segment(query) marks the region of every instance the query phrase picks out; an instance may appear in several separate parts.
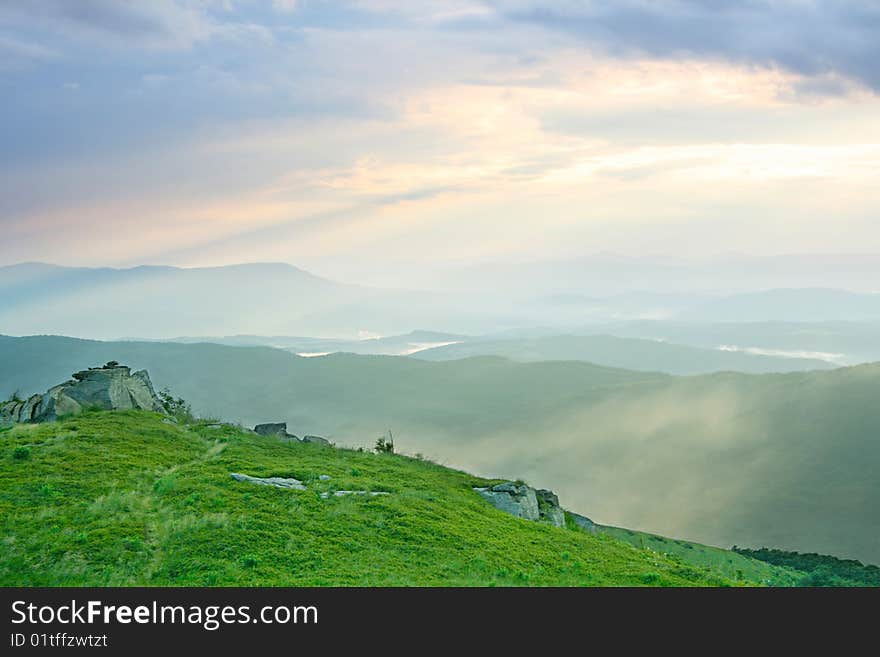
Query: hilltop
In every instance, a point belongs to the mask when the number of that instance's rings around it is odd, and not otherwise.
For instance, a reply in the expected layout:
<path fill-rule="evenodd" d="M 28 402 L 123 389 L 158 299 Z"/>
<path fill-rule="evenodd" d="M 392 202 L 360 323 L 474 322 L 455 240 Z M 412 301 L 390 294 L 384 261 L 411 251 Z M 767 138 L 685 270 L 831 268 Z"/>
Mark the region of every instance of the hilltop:
<path fill-rule="evenodd" d="M 761 564 L 737 581 L 710 566 L 689 565 L 680 559 L 629 545 L 605 534 L 590 534 L 569 520 L 565 528 L 517 518 L 491 506 L 472 488 L 497 483 L 416 458 L 272 439 L 226 424 L 202 421 L 176 423 L 162 414 L 138 410 L 90 411 L 57 422 L 13 426 L 0 432 L 0 519 L 4 549 L 0 558 L 0 584 L 8 586 L 139 585 L 399 586 L 404 585 L 626 585 L 693 586 L 743 584 L 793 581 L 793 571 Z M 292 477 L 303 483 L 303 489 L 281 489 L 232 479 L 230 472 L 256 477 Z M 388 494 L 335 497 L 334 490 L 378 491 Z"/>

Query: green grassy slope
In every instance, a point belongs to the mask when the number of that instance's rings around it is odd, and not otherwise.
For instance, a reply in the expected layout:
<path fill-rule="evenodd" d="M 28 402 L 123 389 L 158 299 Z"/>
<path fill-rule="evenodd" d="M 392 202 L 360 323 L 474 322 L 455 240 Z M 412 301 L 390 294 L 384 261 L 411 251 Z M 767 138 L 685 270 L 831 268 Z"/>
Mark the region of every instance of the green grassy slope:
<path fill-rule="evenodd" d="M 599 532 L 609 535 L 642 549 L 646 549 L 670 557 L 679 559 L 686 563 L 710 569 L 734 580 L 743 580 L 760 582 L 770 586 L 796 586 L 806 578 L 805 573 L 789 568 L 778 566 L 762 561 L 744 556 L 733 551 L 686 541 L 622 528 L 601 526 L 597 528 Z"/>
<path fill-rule="evenodd" d="M 15 427 L 0 433 L 0 541 L 0 585 L 456 585 L 724 585 L 732 582 L 714 571 L 633 547 L 614 538 L 520 520 L 494 509 L 470 488 L 486 480 L 413 458 L 281 442 L 246 433 L 227 425 L 213 429 L 204 423 L 188 426 L 166 424 L 157 413 L 129 412 L 91 412 L 56 423 Z M 283 490 L 234 481 L 229 472 L 242 472 L 256 476 L 293 476 L 309 484 L 306 491 Z M 320 499 L 319 492 L 339 488 L 389 491 L 388 496 Z"/>
<path fill-rule="evenodd" d="M 190 402 L 197 413 L 245 423 L 287 421 L 291 433 L 326 435 L 341 444 L 364 445 L 391 428 L 400 448 L 484 476 L 522 477 L 539 487 L 553 488 L 570 509 L 600 522 L 720 546 L 769 546 L 880 563 L 880 448 L 880 364 L 824 371 L 758 375 L 730 373 L 685 377 L 612 369 L 581 362 L 517 363 L 494 356 L 435 363 L 400 357 L 339 355 L 301 359 L 280 350 L 201 344 L 105 343 L 46 337 L 0 339 L 0 394 L 42 391 L 79 369 L 114 359 L 137 368 L 147 367 L 158 388 L 166 386 Z"/>

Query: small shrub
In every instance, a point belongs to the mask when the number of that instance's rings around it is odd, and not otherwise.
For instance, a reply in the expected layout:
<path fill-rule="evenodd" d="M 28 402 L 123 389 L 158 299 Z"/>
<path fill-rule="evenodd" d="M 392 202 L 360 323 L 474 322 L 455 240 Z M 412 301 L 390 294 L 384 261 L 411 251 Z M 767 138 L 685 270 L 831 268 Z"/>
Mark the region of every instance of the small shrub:
<path fill-rule="evenodd" d="M 25 446 L 17 446 L 13 451 L 13 460 L 25 460 L 29 458 L 31 452 L 29 447 Z"/>
<path fill-rule="evenodd" d="M 389 430 L 387 439 L 383 436 L 377 439 L 374 449 L 376 453 L 381 453 L 394 454 L 394 447 L 393 436 Z"/>

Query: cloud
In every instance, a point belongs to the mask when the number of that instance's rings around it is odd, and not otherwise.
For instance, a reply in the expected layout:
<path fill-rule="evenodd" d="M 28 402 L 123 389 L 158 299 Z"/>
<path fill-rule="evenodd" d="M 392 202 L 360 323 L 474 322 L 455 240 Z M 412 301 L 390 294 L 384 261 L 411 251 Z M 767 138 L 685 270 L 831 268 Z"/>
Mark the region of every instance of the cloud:
<path fill-rule="evenodd" d="M 779 67 L 806 76 L 819 76 L 834 73 L 853 79 L 875 90 L 880 90 L 880 20 L 880 5 L 850 0 L 755 0 L 733 3 L 716 0 L 672 0 L 660 3 L 647 0 L 622 0 L 618 2 L 591 0 L 559 2 L 550 5 L 527 0 L 494 2 L 499 15 L 509 21 L 528 24 L 568 36 L 588 48 L 618 57 L 690 58 L 711 57 L 743 64 Z"/>
<path fill-rule="evenodd" d="M 276 11 L 283 12 L 291 12 L 296 10 L 299 4 L 298 0 L 272 0 L 273 7 Z"/>
<path fill-rule="evenodd" d="M 52 49 L 34 42 L 11 37 L 0 34 L 0 70 L 15 68 L 23 65 L 45 61 L 58 57 L 58 53 Z"/>
<path fill-rule="evenodd" d="M 34 26 L 71 36 L 89 39 L 101 38 L 129 46 L 136 45 L 161 48 L 187 48 L 211 35 L 215 28 L 206 11 L 208 3 L 186 3 L 173 0 L 151 0 L 147 2 L 127 2 L 120 0 L 33 0 L 23 3 L 12 0 L 0 0 L 0 21 Z"/>
<path fill-rule="evenodd" d="M 99 262 L 103 247 L 89 238 L 103 227 L 119 235 L 114 257 L 135 263 L 172 253 L 179 262 L 248 253 L 247 259 L 357 258 L 370 246 L 385 257 L 448 254 L 591 248 L 642 249 L 699 234 L 701 244 L 714 244 L 721 221 L 745 251 L 775 215 L 781 231 L 814 216 L 816 242 L 823 227 L 843 244 L 860 244 L 879 235 L 865 218 L 878 204 L 876 128 L 880 98 L 864 86 L 874 68 L 858 69 L 859 56 L 878 47 L 863 36 L 877 24 L 854 4 L 803 3 L 617 2 L 496 3 L 363 1 L 272 3 L 249 0 L 159 0 L 148 2 L 34 0 L 28 3 L 0 0 L 0 92 L 15 89 L 0 109 L 0 136 L 6 157 L 0 163 L 0 226 L 26 231 L 0 245 L 0 258 L 54 260 L 74 250 L 81 258 Z M 859 229 L 848 232 L 830 226 L 847 221 Z M 149 240 L 159 225 L 167 240 Z M 814 238 L 798 229 L 798 243 Z M 663 235 L 677 221 L 674 239 Z"/>

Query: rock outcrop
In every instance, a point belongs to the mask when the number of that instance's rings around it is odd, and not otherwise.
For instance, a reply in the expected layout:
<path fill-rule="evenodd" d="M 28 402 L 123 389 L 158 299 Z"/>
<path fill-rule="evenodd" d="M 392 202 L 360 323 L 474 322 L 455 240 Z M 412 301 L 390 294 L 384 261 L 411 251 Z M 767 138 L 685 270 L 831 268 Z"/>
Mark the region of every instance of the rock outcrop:
<path fill-rule="evenodd" d="M 0 405 L 0 425 L 19 423 L 52 421 L 62 416 L 78 413 L 87 408 L 98 408 L 106 410 L 136 409 L 163 412 L 163 407 L 154 390 L 148 373 L 144 370 L 132 373 L 130 368 L 111 361 L 102 367 L 92 368 L 74 373 L 71 380 L 50 388 L 46 393 L 34 395 L 25 400 L 11 400 Z"/>
<path fill-rule="evenodd" d="M 560 507 L 558 496 L 550 490 L 540 489 L 536 491 L 539 508 L 540 519 L 559 527 L 565 527 L 565 511 Z"/>
<path fill-rule="evenodd" d="M 249 475 L 238 473 L 230 473 L 230 476 L 237 481 L 260 485 L 269 486 L 284 489 L 303 490 L 307 490 L 306 485 L 301 481 L 294 478 L 270 477 L 254 477 Z M 358 496 L 369 496 L 371 497 L 389 495 L 391 493 L 384 491 L 346 490 L 338 490 L 336 491 L 326 491 L 319 494 L 322 499 L 329 499 L 335 497 Z M 323 481 L 329 480 L 329 476 L 321 475 L 327 479 L 318 478 Z"/>
<path fill-rule="evenodd" d="M 257 424 L 254 428 L 255 432 L 260 435 L 298 440 L 297 436 L 287 433 L 287 424 L 283 422 L 278 423 L 269 423 Z"/>
<path fill-rule="evenodd" d="M 300 442 L 320 444 L 330 447 L 330 442 L 323 437 L 311 435 L 307 435 L 301 438 L 293 434 L 287 433 L 287 425 L 284 421 L 283 422 L 267 423 L 259 424 L 254 427 L 254 432 L 260 435 L 270 437 L 276 437 L 284 441 L 290 442 L 295 441 Z"/>
<path fill-rule="evenodd" d="M 474 488 L 478 493 L 498 509 L 510 514 L 527 520 L 547 522 L 558 527 L 565 527 L 565 512 L 559 505 L 558 497 L 550 490 L 536 490 L 527 485 L 513 482 L 506 482 L 489 488 Z"/>
<path fill-rule="evenodd" d="M 476 491 L 498 509 L 515 516 L 536 522 L 540 517 L 539 509 L 535 490 L 524 484 L 518 484 L 511 482 L 506 482 L 489 488 L 475 488 Z"/>

